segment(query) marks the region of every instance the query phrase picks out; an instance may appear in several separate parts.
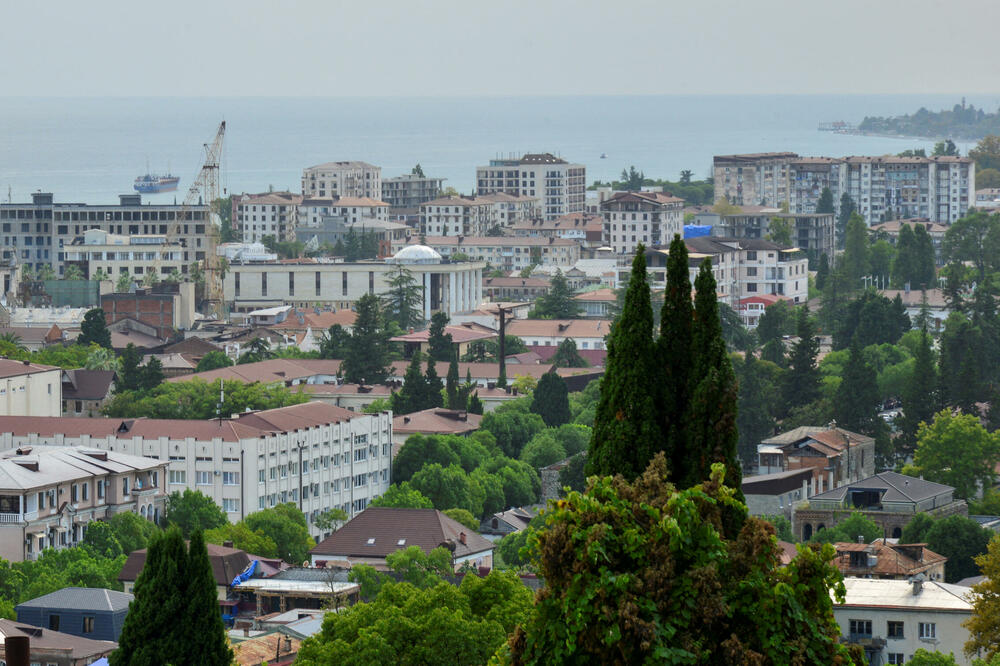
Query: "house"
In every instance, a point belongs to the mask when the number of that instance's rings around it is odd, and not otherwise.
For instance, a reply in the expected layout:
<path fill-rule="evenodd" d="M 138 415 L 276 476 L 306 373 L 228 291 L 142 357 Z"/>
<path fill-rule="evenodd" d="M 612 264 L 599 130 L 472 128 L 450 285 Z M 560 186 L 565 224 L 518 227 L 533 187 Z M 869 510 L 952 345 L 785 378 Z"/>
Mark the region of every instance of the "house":
<path fill-rule="evenodd" d="M 412 434 L 437 435 L 467 435 L 479 429 L 483 416 L 463 411 L 440 408 L 432 408 L 405 415 L 398 415 L 393 417 L 393 441 L 394 453 Z"/>
<path fill-rule="evenodd" d="M 741 487 L 749 514 L 756 516 L 782 515 L 790 519 L 794 503 L 808 498 L 813 478 L 813 470 L 807 467 L 803 468 L 742 477 Z"/>
<path fill-rule="evenodd" d="M 309 400 L 322 402 L 344 408 L 350 411 L 363 412 L 365 408 L 377 400 L 388 400 L 394 391 L 400 387 L 390 384 L 382 384 L 372 385 L 352 383 L 318 383 L 312 384 L 308 383 L 300 385 L 302 390 L 309 395 Z"/>
<path fill-rule="evenodd" d="M 29 663 L 50 666 L 86 666 L 110 655 L 118 646 L 116 642 L 79 637 L 50 628 L 40 627 L 25 623 L 0 618 L 0 661 L 13 664 L 17 662 L 7 659 L 6 647 L 10 639 L 27 639 L 29 643 Z"/>
<path fill-rule="evenodd" d="M 806 468 L 810 468 L 819 487 L 829 489 L 857 479 L 868 477 L 874 474 L 875 446 L 873 438 L 846 430 L 833 424 L 825 427 L 802 426 L 762 441 L 758 448 L 758 470 L 760 474 L 770 474 L 775 472 Z"/>
<path fill-rule="evenodd" d="M 832 527 L 855 511 L 862 513 L 878 525 L 884 534 L 891 538 L 900 538 L 904 526 L 918 513 L 927 513 L 937 518 L 953 515 L 968 516 L 968 508 L 965 500 L 953 498 L 954 488 L 946 485 L 887 471 L 811 496 L 807 502 L 793 508 L 792 529 L 805 541 L 811 538 L 814 533 L 825 527 Z"/>
<path fill-rule="evenodd" d="M 551 280 L 547 278 L 527 277 L 486 277 L 483 284 L 484 296 L 491 301 L 535 301 L 540 297 L 548 294 L 551 288 Z"/>
<path fill-rule="evenodd" d="M 116 373 L 112 370 L 62 369 L 62 415 L 76 417 L 91 417 L 100 415 L 100 411 L 113 392 Z"/>
<path fill-rule="evenodd" d="M 63 338 L 62 328 L 55 324 L 48 326 L 9 326 L 0 328 L 0 337 L 9 335 L 15 337 L 20 345 L 30 352 L 38 351 L 48 346 L 60 343 Z"/>
<path fill-rule="evenodd" d="M 276 631 L 275 632 L 259 635 L 239 641 L 233 641 L 232 647 L 236 664 L 243 666 L 291 666 L 296 659 L 302 640 Z"/>
<path fill-rule="evenodd" d="M 38 627 L 54 629 L 72 635 L 102 641 L 118 641 L 133 597 L 130 593 L 100 588 L 68 587 L 19 604 L 15 608 L 18 621 Z"/>
<path fill-rule="evenodd" d="M 61 368 L 10 359 L 0 358 L 0 415 L 19 416 L 57 416 L 61 414 Z"/>
<path fill-rule="evenodd" d="M 313 566 L 330 566 L 334 564 L 348 568 L 361 564 L 367 564 L 381 570 L 387 570 L 386 556 L 400 549 L 417 546 L 426 553 L 440 546 L 451 550 L 453 567 L 457 571 L 466 563 L 479 568 L 492 568 L 494 544 L 436 509 L 408 509 L 373 507 L 365 510 L 309 551 Z"/>
<path fill-rule="evenodd" d="M 935 252 L 935 265 L 939 267 L 943 265 L 942 244 L 949 225 L 931 221 L 926 218 L 913 218 L 909 219 L 897 219 L 871 225 L 870 231 L 877 238 L 885 236 L 891 245 L 896 246 L 902 227 L 909 226 L 913 232 L 917 226 L 922 226 L 928 234 Z M 913 284 L 911 288 L 918 289 L 921 285 Z M 925 285 L 929 287 L 933 285 Z"/>
<path fill-rule="evenodd" d="M 928 581 L 944 581 L 945 565 L 948 558 L 932 551 L 924 543 L 908 544 L 893 543 L 883 538 L 868 544 L 852 542 L 839 542 L 834 544 L 836 556 L 833 562 L 845 577 L 855 577 L 906 580 L 921 573 Z"/>
<path fill-rule="evenodd" d="M 964 644 L 969 638 L 969 631 L 961 625 L 972 616 L 972 605 L 969 588 L 928 580 L 919 575 L 910 580 L 848 577 L 844 579 L 846 594 L 843 604 L 834 599 L 833 615 L 841 631 L 841 640 L 862 645 L 869 664 L 905 664 L 912 658 L 917 649 L 953 654 L 959 664 L 969 666 L 972 660 L 964 655 Z"/>
<path fill-rule="evenodd" d="M 471 343 L 498 339 L 497 331 L 485 326 L 471 322 L 467 322 L 459 325 L 445 326 L 443 334 L 451 336 L 453 347 L 457 353 L 459 358 L 467 354 Z M 430 349 L 430 330 L 426 329 L 422 331 L 412 332 L 390 338 L 390 342 L 402 342 L 404 358 L 412 358 L 414 351 L 418 350 L 426 357 Z"/>
<path fill-rule="evenodd" d="M 605 349 L 605 337 L 609 334 L 611 321 L 604 319 L 571 319 L 567 320 L 515 319 L 508 322 L 506 326 L 506 334 L 520 337 L 531 350 L 538 351 L 535 347 L 556 347 L 568 338 L 574 339 L 579 350 L 595 349 Z"/>
<path fill-rule="evenodd" d="M 248 601 L 255 605 L 255 618 L 276 612 L 284 612 L 290 609 L 315 610 L 350 605 L 358 600 L 360 585 L 348 580 L 346 570 L 335 568 L 319 568 L 304 566 L 288 568 L 269 577 L 252 577 L 232 586 L 232 592 L 240 601 L 240 607 L 245 607 Z"/>
<path fill-rule="evenodd" d="M 165 340 L 173 338 L 176 332 L 190 329 L 195 321 L 194 282 L 168 283 L 164 282 L 149 288 L 140 288 L 128 293 L 112 293 L 102 294 L 100 298 L 100 307 L 104 310 L 108 327 L 122 319 L 134 319 L 153 328 L 155 337 Z"/>
<path fill-rule="evenodd" d="M 617 305 L 617 295 L 614 289 L 608 288 L 602 288 L 578 294 L 574 298 L 582 309 L 583 316 L 587 318 L 604 319 L 609 319 Z"/>
<path fill-rule="evenodd" d="M 511 508 L 505 511 L 495 513 L 482 520 L 480 526 L 480 533 L 487 536 L 502 537 L 526 529 L 535 514 L 521 508 Z"/>
<path fill-rule="evenodd" d="M 330 310 L 322 311 L 318 308 L 308 309 L 291 308 L 283 320 L 269 327 L 272 331 L 283 334 L 295 333 L 300 334 L 310 331 L 317 335 L 327 332 L 333 325 L 339 325 L 347 332 L 351 332 L 357 317 L 357 313 L 350 309 Z"/>
<path fill-rule="evenodd" d="M 940 331 L 950 312 L 943 288 L 935 288 L 924 290 L 897 290 L 887 289 L 880 292 L 882 296 L 891 300 L 899 296 L 903 303 L 906 313 L 912 321 L 917 321 L 925 307 L 928 315 L 928 328 L 931 332 Z"/>
<path fill-rule="evenodd" d="M 786 296 L 775 294 L 756 294 L 739 299 L 736 310 L 745 326 L 750 329 L 755 329 L 766 309 L 779 302 L 782 301 L 792 304 L 792 300 Z"/>

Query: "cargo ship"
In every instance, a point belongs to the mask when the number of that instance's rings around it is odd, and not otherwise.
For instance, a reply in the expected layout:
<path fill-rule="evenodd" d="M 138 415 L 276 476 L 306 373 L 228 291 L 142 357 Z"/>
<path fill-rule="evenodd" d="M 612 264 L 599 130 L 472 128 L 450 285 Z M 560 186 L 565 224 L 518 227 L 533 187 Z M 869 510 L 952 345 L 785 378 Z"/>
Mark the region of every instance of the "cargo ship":
<path fill-rule="evenodd" d="M 147 173 L 136 178 L 134 184 L 134 188 L 137 192 L 144 193 L 156 193 L 167 192 L 176 190 L 179 181 L 179 177 L 175 177 L 169 174 L 162 176 Z"/>

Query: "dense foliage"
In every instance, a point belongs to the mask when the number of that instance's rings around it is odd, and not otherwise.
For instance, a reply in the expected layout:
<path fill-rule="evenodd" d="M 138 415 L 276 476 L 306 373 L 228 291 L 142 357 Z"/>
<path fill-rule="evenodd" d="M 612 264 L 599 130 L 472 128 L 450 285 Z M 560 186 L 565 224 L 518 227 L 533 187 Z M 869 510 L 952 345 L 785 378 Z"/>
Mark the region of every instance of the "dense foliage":
<path fill-rule="evenodd" d="M 105 404 L 102 413 L 107 416 L 123 418 L 208 419 L 220 416 L 224 418 L 249 410 L 264 410 L 308 402 L 308 395 L 282 386 L 269 386 L 257 382 L 247 383 L 236 380 L 216 380 L 210 383 L 198 378 L 185 381 L 161 383 L 151 389 L 119 392 Z M 219 408 L 220 390 L 224 385 L 224 400 Z"/>

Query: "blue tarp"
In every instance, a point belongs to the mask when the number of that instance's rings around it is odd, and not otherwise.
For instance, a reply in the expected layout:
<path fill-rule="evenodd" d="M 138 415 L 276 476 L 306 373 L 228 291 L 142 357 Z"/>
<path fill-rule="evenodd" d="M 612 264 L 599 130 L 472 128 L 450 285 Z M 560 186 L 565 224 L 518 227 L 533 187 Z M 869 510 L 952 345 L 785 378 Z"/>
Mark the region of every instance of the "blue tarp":
<path fill-rule="evenodd" d="M 243 582 L 251 578 L 256 569 L 258 562 L 255 560 L 251 560 L 250 564 L 239 574 L 234 578 L 231 584 L 231 587 L 237 587 Z"/>
<path fill-rule="evenodd" d="M 684 225 L 684 238 L 692 238 L 697 237 L 710 236 L 711 234 L 712 227 L 708 225 Z"/>

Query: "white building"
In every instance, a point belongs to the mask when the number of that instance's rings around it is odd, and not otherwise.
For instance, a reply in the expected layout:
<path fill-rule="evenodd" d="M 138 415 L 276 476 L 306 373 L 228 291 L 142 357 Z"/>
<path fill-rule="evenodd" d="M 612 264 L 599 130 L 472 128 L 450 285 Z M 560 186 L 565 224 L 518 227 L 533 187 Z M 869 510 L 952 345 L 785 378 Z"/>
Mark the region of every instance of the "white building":
<path fill-rule="evenodd" d="M 246 194 L 233 196 L 233 218 L 236 229 L 242 233 L 243 242 L 261 242 L 265 236 L 271 236 L 279 241 L 288 240 L 293 237 L 294 230 L 298 224 L 298 212 L 304 196 L 289 192 L 270 192 L 256 195 Z"/>
<path fill-rule="evenodd" d="M 77 264 L 88 278 L 92 278 L 98 270 L 102 270 L 112 280 L 123 274 L 140 283 L 151 273 L 159 280 L 173 273 L 187 273 L 189 267 L 183 262 L 184 248 L 178 241 L 168 241 L 167 235 L 124 235 L 112 234 L 100 229 L 89 229 L 84 233 L 82 241 L 65 247 L 65 264 Z"/>
<path fill-rule="evenodd" d="M 302 177 L 302 194 L 307 197 L 353 197 L 380 200 L 382 196 L 382 187 L 381 168 L 362 161 L 340 161 L 327 163 L 305 168 Z"/>
<path fill-rule="evenodd" d="M 493 267 L 506 271 L 520 270 L 533 264 L 560 267 L 564 271 L 574 266 L 580 260 L 581 250 L 580 245 L 572 240 L 556 238 L 497 236 L 428 236 L 423 239 L 423 245 L 431 248 L 446 258 L 459 253 L 466 255 L 470 260 L 487 262 Z M 393 251 L 395 252 L 419 242 L 417 238 L 411 238 L 405 242 L 393 242 Z"/>
<path fill-rule="evenodd" d="M 528 347 L 556 347 L 567 339 L 574 339 L 578 349 L 589 350 L 598 350 L 605 349 L 605 337 L 610 333 L 611 321 L 596 319 L 552 320 L 532 319 L 514 319 L 506 324 L 506 334 L 520 337 Z"/>
<path fill-rule="evenodd" d="M 683 234 L 683 200 L 660 192 L 619 192 L 600 204 L 604 225 L 604 244 L 610 246 L 618 254 L 633 254 L 640 243 L 648 247 L 669 245 L 675 234 Z"/>
<path fill-rule="evenodd" d="M 444 179 L 419 176 L 414 174 L 406 174 L 401 176 L 383 179 L 381 199 L 386 202 L 394 209 L 415 210 L 423 203 L 438 198 L 441 192 Z"/>
<path fill-rule="evenodd" d="M 286 502 L 295 502 L 306 515 L 311 535 L 318 536 L 321 531 L 311 523 L 322 511 L 338 507 L 353 516 L 388 488 L 391 457 L 392 413 L 362 414 L 314 401 L 302 404 L 208 421 L 156 419 L 110 419 L 0 417 L 0 451 L 38 445 L 77 446 L 157 459 L 167 466 L 167 492 L 197 490 L 211 497 L 234 523 L 250 513 Z"/>
<path fill-rule="evenodd" d="M 57 367 L 37 364 L 26 361 L 0 359 L 0 415 L 13 416 L 61 416 L 62 387 L 61 369 Z"/>
<path fill-rule="evenodd" d="M 248 243 L 240 242 L 219 244 L 216 249 L 218 256 L 224 257 L 231 264 L 250 263 L 248 262 L 276 261 L 279 256 L 275 253 L 269 252 L 264 244 L 257 242 Z"/>
<path fill-rule="evenodd" d="M 485 198 L 464 196 L 446 196 L 420 204 L 421 233 L 428 236 L 483 236 L 494 226 L 498 224 L 494 216 L 494 202 Z"/>
<path fill-rule="evenodd" d="M 844 579 L 846 590 L 845 602 L 839 605 L 834 599 L 834 616 L 841 629 L 842 636 L 850 642 L 863 645 L 870 664 L 904 664 L 912 658 L 917 649 L 953 654 L 958 663 L 964 666 L 970 665 L 972 660 L 964 656 L 964 644 L 969 638 L 969 632 L 961 625 L 971 617 L 970 588 L 934 581 L 916 581 L 849 577 Z"/>
<path fill-rule="evenodd" d="M 492 203 L 491 223 L 501 229 L 508 229 L 520 223 L 541 218 L 541 210 L 538 197 L 523 195 L 514 195 L 503 192 L 498 192 L 490 194 L 480 195 L 478 199 Z"/>
<path fill-rule="evenodd" d="M 546 219 L 554 219 L 567 213 L 585 211 L 586 185 L 586 167 L 581 164 L 572 164 L 549 153 L 527 154 L 520 158 L 494 159 L 486 166 L 476 167 L 477 193 L 481 195 L 502 192 L 509 194 L 536 197 L 540 200 L 542 216 Z"/>
<path fill-rule="evenodd" d="M 100 450 L 91 446 L 69 446 L 9 445 L 13 437 L 7 434 L 5 440 L 7 450 L 0 458 L 0 557 L 13 562 L 35 559 L 46 548 L 60 549 L 77 545 L 83 539 L 88 524 L 95 520 L 106 520 L 118 513 L 131 512 L 156 521 L 163 512 L 165 501 L 166 462 L 116 451 Z M 0 417 L 4 421 L 33 422 L 32 418 Z M 69 419 L 39 419 L 43 421 L 81 421 Z"/>

